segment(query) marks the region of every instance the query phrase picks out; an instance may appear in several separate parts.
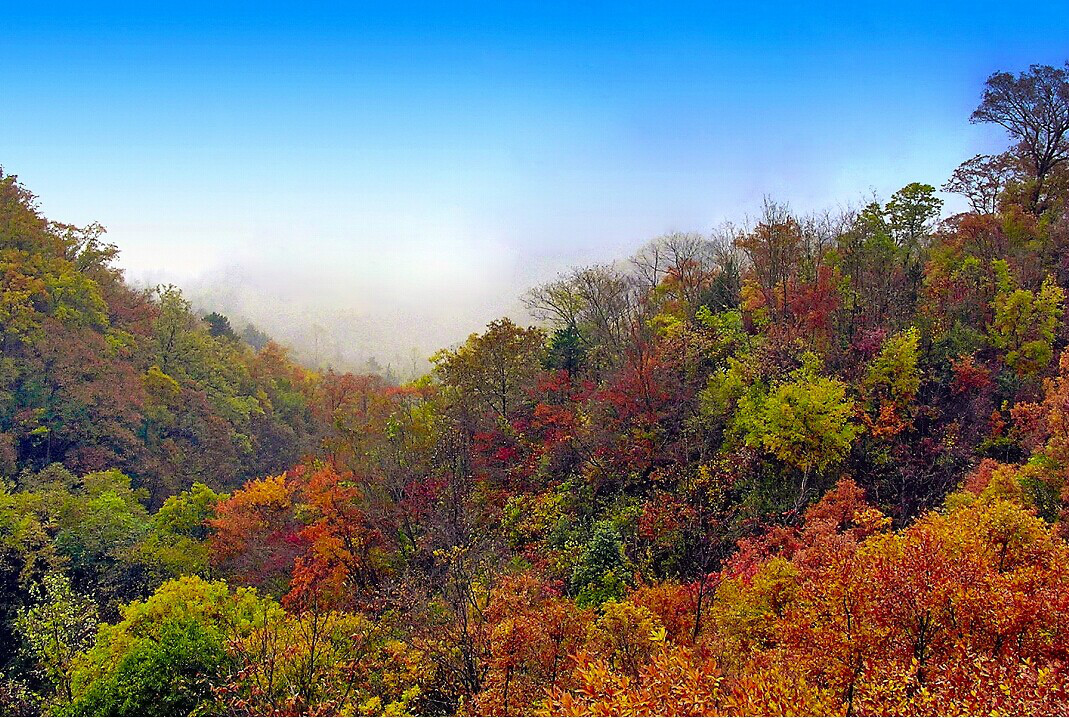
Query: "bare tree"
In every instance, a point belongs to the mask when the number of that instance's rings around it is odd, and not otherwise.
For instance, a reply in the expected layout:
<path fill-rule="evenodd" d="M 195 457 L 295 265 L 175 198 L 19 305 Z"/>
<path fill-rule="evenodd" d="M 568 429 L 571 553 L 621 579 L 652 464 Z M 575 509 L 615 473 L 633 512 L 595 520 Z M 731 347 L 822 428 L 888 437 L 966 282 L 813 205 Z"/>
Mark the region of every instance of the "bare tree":
<path fill-rule="evenodd" d="M 631 339 L 633 325 L 642 318 L 641 283 L 636 277 L 610 265 L 597 265 L 576 270 L 559 279 L 536 288 L 527 294 L 524 301 L 531 314 L 539 319 L 552 322 L 560 326 L 578 329 L 584 343 L 605 356 L 591 357 L 596 361 L 609 361 L 619 354 Z"/>
<path fill-rule="evenodd" d="M 735 245 L 744 253 L 750 268 L 764 295 L 774 316 L 778 319 L 787 315 L 789 311 L 789 295 L 791 280 L 798 268 L 804 250 L 802 228 L 786 206 L 766 197 L 763 206 L 761 219 L 751 231 L 740 234 Z"/>
<path fill-rule="evenodd" d="M 979 154 L 961 164 L 942 187 L 943 191 L 962 195 L 967 199 L 973 211 L 979 214 L 994 214 L 998 209 L 998 201 L 1002 192 L 1010 181 L 1017 176 L 1019 164 L 1009 152 L 998 155 L 989 155 Z"/>
<path fill-rule="evenodd" d="M 631 260 L 639 279 L 649 289 L 654 289 L 669 273 L 675 273 L 685 283 L 686 275 L 707 274 L 713 269 L 714 263 L 713 245 L 709 239 L 698 233 L 677 233 L 666 234 L 650 242 L 639 251 Z"/>

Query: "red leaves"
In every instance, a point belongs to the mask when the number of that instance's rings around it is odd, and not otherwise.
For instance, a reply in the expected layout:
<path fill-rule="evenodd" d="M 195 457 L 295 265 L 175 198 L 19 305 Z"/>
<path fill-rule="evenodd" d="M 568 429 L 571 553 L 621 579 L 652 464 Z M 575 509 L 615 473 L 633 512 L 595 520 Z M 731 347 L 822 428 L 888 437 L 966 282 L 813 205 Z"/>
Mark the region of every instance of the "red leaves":
<path fill-rule="evenodd" d="M 790 295 L 789 306 L 794 325 L 795 336 L 806 338 L 819 348 L 827 348 L 830 342 L 835 315 L 842 303 L 838 285 L 843 281 L 838 271 L 826 265 L 821 265 L 817 271 L 817 277 L 811 282 L 801 283 Z"/>
<path fill-rule="evenodd" d="M 344 601 L 347 585 L 375 583 L 382 568 L 375 552 L 385 547 L 384 536 L 360 508 L 360 490 L 328 464 L 311 469 L 300 467 L 292 473 L 249 482 L 219 506 L 213 522 L 212 551 L 213 563 L 225 572 L 244 583 L 285 592 L 287 606 L 298 610 L 312 600 L 328 604 Z"/>
<path fill-rule="evenodd" d="M 293 486 L 284 474 L 248 482 L 216 507 L 216 517 L 210 521 L 213 532 L 211 539 L 212 563 L 226 574 L 248 585 L 277 588 L 286 585 L 293 567 L 293 562 L 302 549 L 303 539 L 300 534 L 300 525 L 294 514 Z"/>
<path fill-rule="evenodd" d="M 984 392 L 991 388 L 993 384 L 990 371 L 983 364 L 978 364 L 972 355 L 950 360 L 953 373 L 951 387 L 952 391 L 956 394 L 970 394 Z"/>
<path fill-rule="evenodd" d="M 505 577 L 489 596 L 484 615 L 487 642 L 486 673 L 480 692 L 473 697 L 480 713 L 494 715 L 529 714 L 552 688 L 571 670 L 575 660 L 574 655 L 582 639 L 590 616 L 577 608 L 572 601 L 561 596 L 558 589 L 530 573 L 522 573 Z"/>
<path fill-rule="evenodd" d="M 368 518 L 363 510 L 361 493 L 348 477 L 327 464 L 311 472 L 303 482 L 301 494 L 308 513 L 307 525 L 299 532 L 308 549 L 296 560 L 290 590 L 284 600 L 287 606 L 298 610 L 314 602 L 318 605 L 344 605 L 347 600 L 347 589 L 350 585 L 363 586 L 375 584 L 384 567 L 375 555 L 385 548 L 385 540 L 378 526 Z"/>

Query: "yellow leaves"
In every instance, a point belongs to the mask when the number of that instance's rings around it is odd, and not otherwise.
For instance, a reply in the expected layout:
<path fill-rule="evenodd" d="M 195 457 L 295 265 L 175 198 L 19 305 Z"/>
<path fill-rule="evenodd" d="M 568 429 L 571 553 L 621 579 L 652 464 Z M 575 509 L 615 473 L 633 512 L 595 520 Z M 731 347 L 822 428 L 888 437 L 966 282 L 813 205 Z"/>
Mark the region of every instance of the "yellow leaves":
<path fill-rule="evenodd" d="M 472 402 L 481 409 L 505 421 L 509 420 L 516 408 L 528 400 L 527 391 L 533 383 L 544 349 L 545 333 L 534 327 L 523 329 L 507 319 L 490 322 L 483 335 L 471 334 L 465 344 L 454 351 L 442 350 L 431 358 L 437 376 L 447 385 L 456 389 L 460 398 Z"/>
<path fill-rule="evenodd" d="M 515 494 L 507 500 L 503 513 L 503 526 L 510 540 L 514 545 L 519 546 L 545 539 L 566 517 L 563 494 L 556 492 L 546 492 L 535 494 Z"/>
<path fill-rule="evenodd" d="M 197 623 L 215 636 L 236 635 L 249 631 L 258 616 L 279 614 L 282 610 L 272 601 L 260 598 L 253 589 L 243 588 L 231 591 L 223 581 L 210 582 L 195 576 L 186 576 L 165 582 L 152 596 L 143 601 L 135 601 L 121 607 L 121 621 L 113 625 L 102 625 L 94 647 L 79 658 L 73 678 L 75 693 L 114 668 L 136 642 L 153 635 L 174 621 L 189 621 Z"/>
<path fill-rule="evenodd" d="M 142 379 L 149 397 L 165 407 L 176 399 L 180 392 L 180 387 L 177 381 L 169 375 L 163 372 L 157 365 L 153 365 Z"/>
<path fill-rule="evenodd" d="M 1032 376 L 1047 366 L 1052 358 L 1052 344 L 1058 324 L 1062 316 L 1065 297 L 1064 292 L 1049 275 L 1038 292 L 1017 288 L 1005 261 L 999 259 L 994 263 L 999 279 L 1000 290 L 992 303 L 994 317 L 988 329 L 992 345 L 1006 352 L 1005 362 L 1023 376 Z"/>
<path fill-rule="evenodd" d="M 724 661 L 736 661 L 756 649 L 764 648 L 773 642 L 776 622 L 797 595 L 799 575 L 792 562 L 780 557 L 774 557 L 763 563 L 752 576 L 726 579 L 718 586 L 713 604 L 709 608 L 709 622 L 718 643 L 722 646 L 721 653 Z"/>
<path fill-rule="evenodd" d="M 847 396 L 846 385 L 839 380 L 815 375 L 808 371 L 795 374 L 793 380 L 779 384 L 760 402 L 748 403 L 740 402 L 739 418 L 747 427 L 746 442 L 756 448 L 763 448 L 784 462 L 804 472 L 815 469 L 821 471 L 842 459 L 861 430 L 853 421 L 855 410 L 854 401 Z"/>
<path fill-rule="evenodd" d="M 34 245 L 28 251 L 6 247 L 0 251 L 0 333 L 22 342 L 32 342 L 40 339 L 44 318 L 49 317 L 69 327 L 85 328 L 103 331 L 109 327 L 107 306 L 95 281 L 79 270 L 65 257 L 42 252 L 43 247 Z"/>
<path fill-rule="evenodd" d="M 602 614 L 591 629 L 586 645 L 606 657 L 611 666 L 631 676 L 636 676 L 641 666 L 649 659 L 658 643 L 663 642 L 666 630 L 649 609 L 634 604 L 629 601 L 609 601 L 602 605 Z"/>
<path fill-rule="evenodd" d="M 685 648 L 666 647 L 655 654 L 636 677 L 618 674 L 605 660 L 586 654 L 579 656 L 579 667 L 576 671 L 576 688 L 571 691 L 553 690 L 547 706 L 550 715 L 718 715 L 730 703 L 723 689 L 724 678 L 714 660 Z"/>
<path fill-rule="evenodd" d="M 384 715 L 382 708 L 382 701 L 380 697 L 376 696 L 372 696 L 358 706 L 358 711 L 360 715 L 372 716 L 375 715 Z"/>
<path fill-rule="evenodd" d="M 839 500 L 812 508 L 794 549 L 760 563 L 755 571 L 721 581 L 711 606 L 702 644 L 715 651 L 727 673 L 731 694 L 721 705 L 748 714 L 819 713 L 1029 713 L 1037 706 L 1065 705 L 1065 696 L 1039 682 L 1051 680 L 1028 664 L 1051 665 L 1069 629 L 1060 606 L 1069 587 L 1069 550 L 1040 518 L 996 490 L 1003 477 L 1012 484 L 1013 471 L 1007 468 L 980 496 L 969 494 L 953 500 L 945 514 L 931 513 L 900 532 L 891 532 L 889 519 L 870 507 L 853 507 L 845 488 Z"/>
<path fill-rule="evenodd" d="M 879 353 L 868 366 L 863 385 L 868 394 L 907 403 L 915 397 L 920 385 L 921 374 L 918 368 L 918 343 L 921 336 L 915 327 L 910 327 L 906 331 L 893 335 L 886 340 Z"/>
<path fill-rule="evenodd" d="M 3 333 L 23 341 L 30 339 L 39 329 L 41 321 L 35 306 L 35 299 L 43 296 L 46 290 L 44 281 L 38 277 L 27 274 L 30 270 L 23 266 L 25 253 L 5 249 L 0 255 L 0 323 Z"/>
<path fill-rule="evenodd" d="M 892 519 L 873 507 L 867 507 L 856 512 L 853 517 L 853 521 L 862 536 L 864 536 L 885 531 L 892 525 Z"/>
<path fill-rule="evenodd" d="M 725 714 L 740 715 L 835 715 L 845 712 L 842 704 L 828 687 L 808 680 L 802 667 L 791 656 L 775 651 L 755 657 L 747 666 L 741 677 L 733 685 Z"/>
<path fill-rule="evenodd" d="M 740 306 L 743 312 L 749 315 L 754 326 L 760 328 L 766 327 L 771 321 L 771 316 L 766 297 L 760 286 L 751 279 L 745 279 L 742 284 L 740 295 Z"/>
<path fill-rule="evenodd" d="M 669 312 L 660 312 L 652 317 L 649 321 L 650 326 L 659 334 L 665 336 L 673 336 L 682 331 L 686 324 L 686 317 L 677 313 Z"/>

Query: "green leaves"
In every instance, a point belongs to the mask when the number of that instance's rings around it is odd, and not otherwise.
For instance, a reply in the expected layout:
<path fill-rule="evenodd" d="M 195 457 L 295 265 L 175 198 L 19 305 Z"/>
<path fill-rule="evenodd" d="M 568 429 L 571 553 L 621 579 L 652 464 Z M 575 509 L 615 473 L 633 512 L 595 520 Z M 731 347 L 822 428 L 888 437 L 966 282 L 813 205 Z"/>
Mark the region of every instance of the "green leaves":
<path fill-rule="evenodd" d="M 898 401 L 907 402 L 914 398 L 920 386 L 921 375 L 918 366 L 918 345 L 920 334 L 914 326 L 905 331 L 890 337 L 886 340 L 878 355 L 871 361 L 867 369 L 863 385 L 867 392 Z"/>
<path fill-rule="evenodd" d="M 89 685 L 84 693 L 67 708 L 74 715 L 147 716 L 190 715 L 205 707 L 209 710 L 214 697 L 213 688 L 227 659 L 221 639 L 193 620 L 172 620 L 163 624 L 157 636 L 137 641 L 122 658 L 115 669 Z"/>
<path fill-rule="evenodd" d="M 806 473 L 815 470 L 820 471 L 844 459 L 860 429 L 854 422 L 855 402 L 847 396 L 847 386 L 839 380 L 818 376 L 803 370 L 790 381 L 777 384 L 764 398 L 748 397 L 739 403 L 740 418 L 747 430 L 744 440 L 749 446 L 767 451 L 783 462 Z"/>
<path fill-rule="evenodd" d="M 619 531 L 608 521 L 602 521 L 597 524 L 576 565 L 571 578 L 571 588 L 577 594 L 576 602 L 581 607 L 598 606 L 607 601 L 621 597 L 626 592 L 628 575 Z"/>
<path fill-rule="evenodd" d="M 931 229 L 931 224 L 938 216 L 943 204 L 942 200 L 935 196 L 935 188 L 928 184 L 914 182 L 895 192 L 887 203 L 885 208 L 888 220 L 888 225 L 898 245 L 903 249 L 907 258 L 915 257 L 918 249 Z"/>
<path fill-rule="evenodd" d="M 1065 293 L 1049 276 L 1037 292 L 1017 287 L 1005 261 L 998 260 L 994 263 L 999 289 L 992 303 L 994 317 L 988 328 L 990 341 L 995 348 L 1005 351 L 1005 362 L 1023 377 L 1032 377 L 1048 366 L 1053 356 L 1053 343 L 1058 325 L 1062 317 Z"/>
<path fill-rule="evenodd" d="M 43 677 L 55 687 L 61 697 L 68 701 L 72 699 L 71 673 L 76 656 L 91 645 L 97 626 L 97 608 L 92 600 L 73 591 L 67 577 L 61 573 L 49 573 L 33 592 L 36 602 L 34 606 L 19 611 L 16 621 L 16 628 L 28 647 Z"/>

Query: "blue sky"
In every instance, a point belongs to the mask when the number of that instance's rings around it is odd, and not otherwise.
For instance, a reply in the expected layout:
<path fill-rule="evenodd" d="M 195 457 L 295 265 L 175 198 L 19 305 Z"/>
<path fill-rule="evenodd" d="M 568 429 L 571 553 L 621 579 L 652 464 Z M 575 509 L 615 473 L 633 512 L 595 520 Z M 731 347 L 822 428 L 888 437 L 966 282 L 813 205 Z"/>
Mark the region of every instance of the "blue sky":
<path fill-rule="evenodd" d="M 105 223 L 132 275 L 194 280 L 228 267 L 287 288 L 294 301 L 371 312 L 388 303 L 407 307 L 412 321 L 428 302 L 470 324 L 505 310 L 504 300 L 571 263 L 618 258 L 653 236 L 672 230 L 706 230 L 725 220 L 743 220 L 768 193 L 802 211 L 857 201 L 873 192 L 885 196 L 912 180 L 940 185 L 961 159 L 1003 145 L 1000 132 L 967 123 L 986 76 L 994 70 L 1060 63 L 1069 57 L 1069 13 L 1063 4 L 961 3 L 674 3 L 234 4 L 216 3 L 137 4 L 11 3 L 0 12 L 0 166 L 22 178 L 54 219 Z"/>

